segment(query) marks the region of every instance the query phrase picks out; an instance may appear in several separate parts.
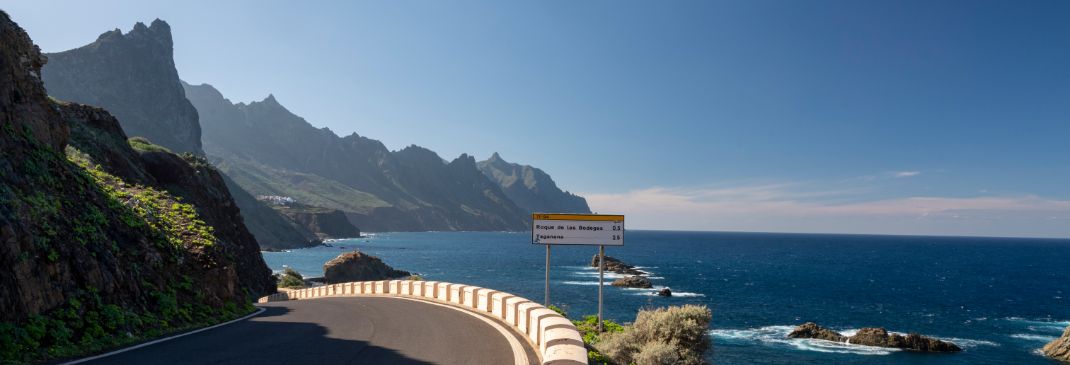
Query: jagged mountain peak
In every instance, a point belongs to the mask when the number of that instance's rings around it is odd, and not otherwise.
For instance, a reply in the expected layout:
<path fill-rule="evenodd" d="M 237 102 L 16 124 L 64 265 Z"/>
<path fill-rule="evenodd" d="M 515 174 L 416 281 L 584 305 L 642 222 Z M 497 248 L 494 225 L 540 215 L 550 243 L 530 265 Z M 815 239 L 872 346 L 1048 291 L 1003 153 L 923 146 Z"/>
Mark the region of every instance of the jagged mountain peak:
<path fill-rule="evenodd" d="M 528 165 L 522 165 L 505 161 L 496 151 L 489 159 L 478 163 L 478 168 L 489 179 L 497 183 L 505 194 L 523 209 L 533 212 L 560 212 L 589 213 L 590 211 L 585 199 L 560 189 L 550 176 L 542 170 Z"/>
<path fill-rule="evenodd" d="M 119 41 L 127 41 L 152 40 L 159 44 L 164 48 L 170 51 L 173 46 L 173 42 L 170 25 L 163 20 L 156 18 L 149 26 L 142 22 L 136 22 L 130 31 L 125 34 L 118 28 L 102 33 L 95 42 L 89 45 L 101 46 L 101 45 Z"/>
<path fill-rule="evenodd" d="M 171 29 L 167 22 L 157 19 L 148 26 L 139 22 L 126 35 L 117 30 L 106 32 L 92 43 L 75 49 L 48 54 L 49 61 L 42 70 L 41 77 L 51 95 L 59 99 L 102 107 L 115 115 L 128 135 L 145 137 L 173 151 L 203 154 L 197 111 L 187 99 L 174 62 Z"/>

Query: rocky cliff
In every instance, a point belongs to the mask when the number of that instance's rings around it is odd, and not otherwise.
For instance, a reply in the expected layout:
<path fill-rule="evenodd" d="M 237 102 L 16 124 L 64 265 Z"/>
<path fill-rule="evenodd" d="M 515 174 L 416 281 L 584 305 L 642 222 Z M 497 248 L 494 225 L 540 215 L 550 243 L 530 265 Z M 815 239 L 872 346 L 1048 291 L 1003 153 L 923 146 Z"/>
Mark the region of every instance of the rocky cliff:
<path fill-rule="evenodd" d="M 303 228 L 308 230 L 314 234 L 319 239 L 344 238 L 353 238 L 360 237 L 360 231 L 357 227 L 353 226 L 342 211 L 333 209 L 308 206 L 297 204 L 282 206 L 274 206 L 273 208 L 280 212 L 284 216 Z"/>
<path fill-rule="evenodd" d="M 1065 362 L 1070 362 L 1070 327 L 1067 327 L 1061 337 L 1047 344 L 1042 348 L 1042 352 L 1047 356 Z"/>
<path fill-rule="evenodd" d="M 201 133 L 196 109 L 185 97 L 173 60 L 173 46 L 170 26 L 157 18 L 150 26 L 138 22 L 126 35 L 117 29 L 101 34 L 96 41 L 79 48 L 47 55 L 50 60 L 42 70 L 42 78 L 51 95 L 59 99 L 103 107 L 117 117 L 124 131 L 131 136 L 142 136 L 173 151 L 202 154 Z"/>
<path fill-rule="evenodd" d="M 501 187 L 502 191 L 524 211 L 530 213 L 538 212 L 557 213 L 591 213 L 590 208 L 584 198 L 560 189 L 549 175 L 540 169 L 530 166 L 507 162 L 498 153 L 494 153 L 489 159 L 478 163 L 478 167 L 482 173 Z"/>
<path fill-rule="evenodd" d="M 198 113 L 187 99 L 173 61 L 172 41 L 170 28 L 167 23 L 157 19 L 149 27 L 139 22 L 126 35 L 117 30 L 104 33 L 95 42 L 80 48 L 49 55 L 50 60 L 43 70 L 43 77 L 50 94 L 59 99 L 100 106 L 114 113 L 127 135 L 141 137 L 175 152 L 187 152 L 203 156 L 201 140 L 202 136 Z M 320 243 L 314 234 L 302 229 L 259 202 L 228 178 L 223 177 L 256 240 L 266 249 L 306 247 Z"/>
<path fill-rule="evenodd" d="M 181 328 L 209 323 L 237 315 L 251 298 L 274 290 L 274 283 L 219 176 L 199 158 L 174 155 L 157 146 L 141 151 L 132 149 L 115 118 L 102 109 L 50 100 L 40 79 L 41 68 L 48 60 L 6 13 L 0 12 L 0 141 L 0 362 L 32 361 L 92 352 Z"/>
<path fill-rule="evenodd" d="M 242 188 L 228 176 L 223 175 L 224 180 L 234 199 L 236 204 L 240 209 L 246 225 L 254 236 L 262 250 L 278 250 L 309 247 L 321 244 L 323 240 L 304 226 L 281 214 L 267 205 L 259 201 L 253 196 Z"/>
<path fill-rule="evenodd" d="M 284 107 L 272 95 L 259 102 L 233 104 L 211 85 L 185 85 L 187 96 L 199 110 L 204 131 L 205 150 L 217 164 L 242 187 L 254 194 L 291 196 L 306 204 L 344 211 L 356 226 L 369 231 L 474 230 L 522 230 L 528 227 L 530 217 L 479 171 L 473 158 L 464 155 L 448 163 L 432 151 L 415 146 L 392 152 L 378 141 L 354 134 L 341 138 L 326 128 L 316 128 Z"/>

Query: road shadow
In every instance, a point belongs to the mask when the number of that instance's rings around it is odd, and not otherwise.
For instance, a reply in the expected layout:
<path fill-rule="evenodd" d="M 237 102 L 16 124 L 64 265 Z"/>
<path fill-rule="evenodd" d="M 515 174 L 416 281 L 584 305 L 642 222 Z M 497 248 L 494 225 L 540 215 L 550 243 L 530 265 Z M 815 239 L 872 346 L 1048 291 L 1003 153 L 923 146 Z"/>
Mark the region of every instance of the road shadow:
<path fill-rule="evenodd" d="M 180 338 L 137 349 L 89 362 L 87 364 L 313 364 L 380 364 L 423 365 L 432 363 L 408 357 L 394 350 L 373 345 L 361 340 L 337 338 L 340 334 L 330 334 L 326 327 L 311 323 L 275 321 L 293 311 L 284 307 L 265 306 L 266 311 L 251 319 Z"/>

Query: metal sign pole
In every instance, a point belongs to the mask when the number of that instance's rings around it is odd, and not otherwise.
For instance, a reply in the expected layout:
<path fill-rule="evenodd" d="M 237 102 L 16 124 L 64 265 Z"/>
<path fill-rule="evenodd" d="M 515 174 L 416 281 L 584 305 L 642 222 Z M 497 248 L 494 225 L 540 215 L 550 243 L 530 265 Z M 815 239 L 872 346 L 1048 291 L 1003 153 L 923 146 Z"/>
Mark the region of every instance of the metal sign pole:
<path fill-rule="evenodd" d="M 599 245 L 599 278 L 598 301 L 598 332 L 600 333 L 604 331 L 603 324 L 603 296 L 604 274 L 604 260 L 605 256 L 604 251 L 604 245 Z"/>
<path fill-rule="evenodd" d="M 551 245 L 546 243 L 546 264 L 545 279 L 544 306 L 549 307 L 550 303 L 550 255 Z"/>

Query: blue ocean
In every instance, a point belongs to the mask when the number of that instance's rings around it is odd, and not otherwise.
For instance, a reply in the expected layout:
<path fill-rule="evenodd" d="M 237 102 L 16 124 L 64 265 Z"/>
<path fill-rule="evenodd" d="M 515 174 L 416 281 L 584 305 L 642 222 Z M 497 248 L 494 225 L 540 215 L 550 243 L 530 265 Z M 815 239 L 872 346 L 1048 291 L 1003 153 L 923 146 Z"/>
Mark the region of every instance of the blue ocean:
<path fill-rule="evenodd" d="M 624 247 L 606 247 L 606 254 L 647 271 L 656 288 L 670 287 L 675 296 L 668 298 L 655 296 L 652 290 L 605 288 L 605 316 L 623 322 L 632 321 L 640 308 L 686 304 L 709 305 L 714 315 L 709 334 L 714 342 L 710 360 L 722 364 L 1053 364 L 1036 350 L 1059 335 L 1070 322 L 1070 240 L 897 236 L 692 232 L 628 231 Z M 264 258 L 274 271 L 289 266 L 308 276 L 322 276 L 322 263 L 347 250 L 356 249 L 378 256 L 393 267 L 418 273 L 427 279 L 463 283 L 498 289 L 541 301 L 543 297 L 545 247 L 530 244 L 530 233 L 480 232 L 431 232 L 423 233 L 381 233 L 362 238 L 330 242 L 333 247 L 320 247 L 282 252 L 264 252 Z M 952 341 L 965 349 L 954 354 L 924 354 L 811 340 L 786 339 L 793 326 L 809 321 L 849 334 L 862 327 L 880 326 L 895 332 L 915 332 Z M 565 308 L 573 318 L 597 312 L 597 270 L 588 266 L 598 247 L 553 246 L 551 266 L 551 302 Z"/>

